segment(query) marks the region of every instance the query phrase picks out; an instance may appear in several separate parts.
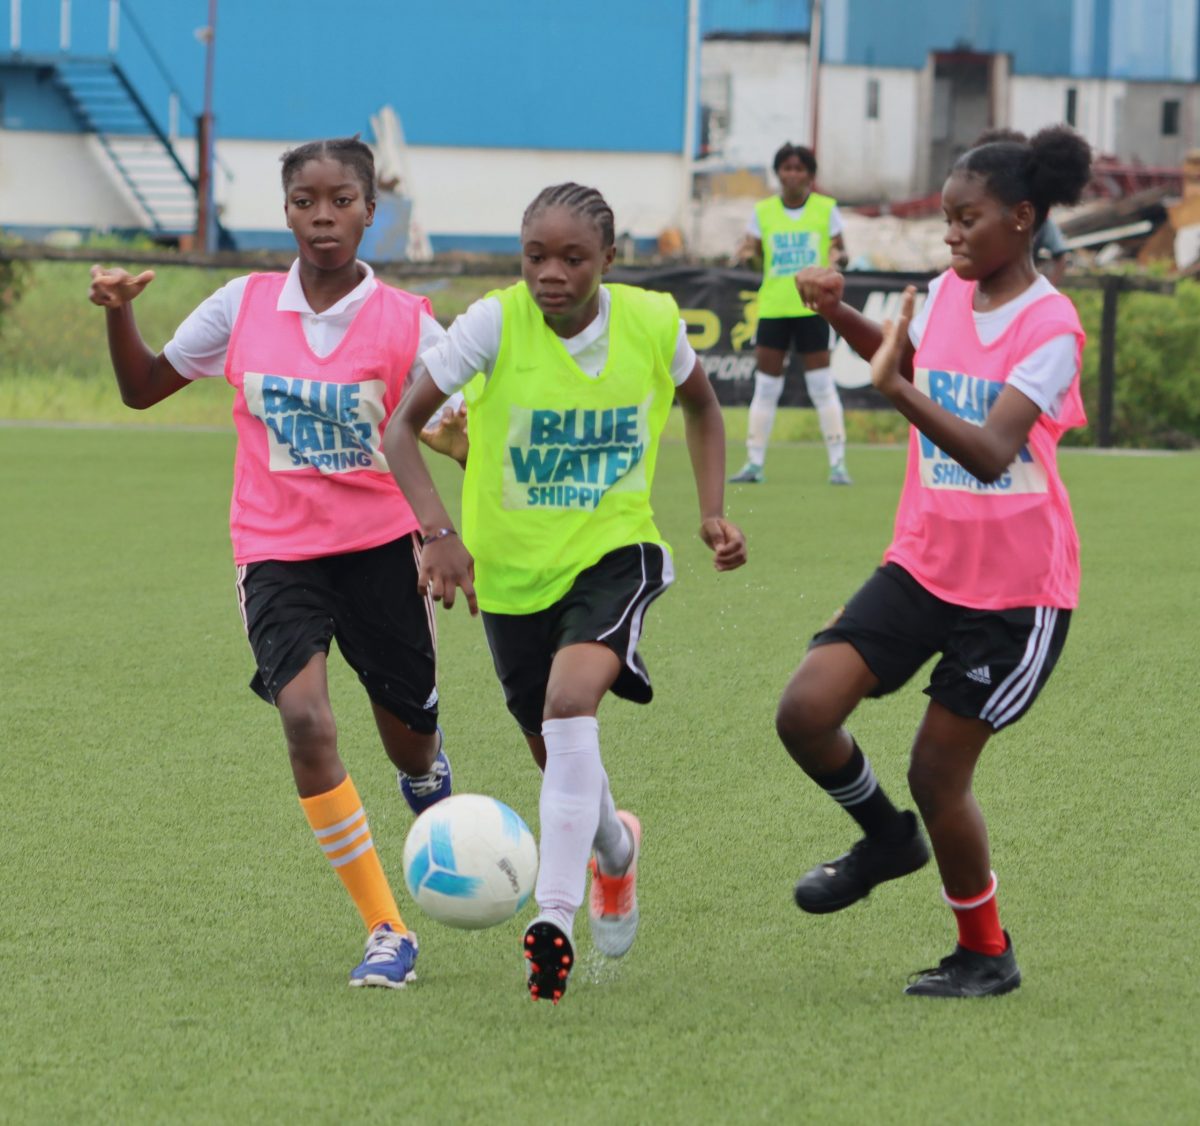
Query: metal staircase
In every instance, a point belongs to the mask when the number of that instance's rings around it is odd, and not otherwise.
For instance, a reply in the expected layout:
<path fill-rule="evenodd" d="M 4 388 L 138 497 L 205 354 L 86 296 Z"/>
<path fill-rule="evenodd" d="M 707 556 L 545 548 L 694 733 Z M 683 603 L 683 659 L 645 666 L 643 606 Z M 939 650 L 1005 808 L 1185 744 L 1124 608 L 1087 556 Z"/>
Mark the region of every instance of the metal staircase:
<path fill-rule="evenodd" d="M 148 228 L 157 234 L 177 236 L 195 231 L 198 185 L 115 59 L 107 57 L 90 58 L 75 56 L 54 61 L 52 79 L 83 130 L 95 135 L 115 174 L 144 214 Z"/>

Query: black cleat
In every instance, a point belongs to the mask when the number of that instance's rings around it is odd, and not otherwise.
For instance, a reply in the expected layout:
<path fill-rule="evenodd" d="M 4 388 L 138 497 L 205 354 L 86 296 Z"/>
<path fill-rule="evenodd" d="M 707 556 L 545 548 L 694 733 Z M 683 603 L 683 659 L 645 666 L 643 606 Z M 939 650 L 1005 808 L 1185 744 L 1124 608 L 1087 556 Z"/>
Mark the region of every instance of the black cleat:
<path fill-rule="evenodd" d="M 794 892 L 796 904 L 804 911 L 815 914 L 836 912 L 866 897 L 877 884 L 913 873 L 929 861 L 929 851 L 912 811 L 901 813 L 904 829 L 899 837 L 863 837 L 845 855 L 815 867 L 797 882 Z"/>
<path fill-rule="evenodd" d="M 546 920 L 535 920 L 526 930 L 523 941 L 523 953 L 527 962 L 528 976 L 527 983 L 532 1000 L 545 999 L 557 1004 L 565 992 L 571 968 L 574 964 L 574 955 L 571 941 L 558 926 Z"/>
<path fill-rule="evenodd" d="M 1021 974 L 1016 962 L 1011 939 L 1005 931 L 1006 949 L 1002 954 L 994 956 L 982 954 L 957 945 L 954 952 L 941 960 L 937 967 L 919 971 L 910 977 L 910 982 L 904 991 L 906 995 L 960 998 L 999 995 L 1016 989 L 1021 983 Z"/>

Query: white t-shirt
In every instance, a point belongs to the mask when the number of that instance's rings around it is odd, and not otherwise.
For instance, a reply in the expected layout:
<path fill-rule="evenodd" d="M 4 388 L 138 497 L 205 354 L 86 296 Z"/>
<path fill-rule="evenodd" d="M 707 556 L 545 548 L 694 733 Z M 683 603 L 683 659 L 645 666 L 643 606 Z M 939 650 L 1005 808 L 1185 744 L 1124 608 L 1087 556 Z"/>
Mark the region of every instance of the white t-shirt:
<path fill-rule="evenodd" d="M 445 338 L 420 354 L 420 358 L 436 385 L 448 396 L 463 388 L 479 371 L 490 376 L 500 349 L 503 313 L 499 298 L 487 297 L 475 302 L 453 322 Z M 579 334 L 561 340 L 568 353 L 584 373 L 595 378 L 602 371 L 608 355 L 608 329 L 611 307 L 611 295 L 601 286 L 598 315 Z M 696 354 L 687 338 L 686 326 L 681 319 L 674 355 L 670 367 L 671 377 L 677 386 L 686 381 L 696 365 Z"/>
<path fill-rule="evenodd" d="M 165 357 L 180 375 L 188 379 L 223 377 L 228 343 L 238 315 L 249 275 L 232 280 L 208 297 L 184 320 L 163 350 Z M 347 295 L 322 313 L 314 312 L 305 296 L 299 276 L 299 259 L 291 266 L 277 303 L 278 311 L 298 312 L 308 345 L 318 357 L 328 356 L 340 344 L 356 315 L 379 284 L 370 266 L 361 262 L 357 264 L 366 273 L 361 282 Z M 418 354 L 432 348 L 446 337 L 446 332 L 432 316 L 423 312 L 420 317 Z"/>
<path fill-rule="evenodd" d="M 835 203 L 830 213 L 829 222 L 829 233 L 831 238 L 836 238 L 844 232 L 844 222 L 838 207 Z M 746 230 L 748 235 L 760 241 L 762 236 L 757 213 L 755 209 L 751 214 Z M 798 208 L 784 208 L 784 213 L 790 220 L 794 221 L 800 218 L 807 204 L 807 200 Z"/>
<path fill-rule="evenodd" d="M 1058 418 L 1063 400 L 1076 376 L 1076 337 L 1072 334 L 1064 334 L 1053 338 L 1029 354 L 1009 375 L 1007 383 L 1017 388 L 1051 418 Z M 1021 294 L 996 309 L 973 313 L 975 328 L 981 343 L 989 346 L 1010 326 L 1021 311 L 1035 301 L 1057 291 L 1044 276 L 1039 275 L 1036 281 Z M 945 274 L 930 281 L 928 298 L 910 324 L 909 337 L 915 349 L 919 346 Z"/>

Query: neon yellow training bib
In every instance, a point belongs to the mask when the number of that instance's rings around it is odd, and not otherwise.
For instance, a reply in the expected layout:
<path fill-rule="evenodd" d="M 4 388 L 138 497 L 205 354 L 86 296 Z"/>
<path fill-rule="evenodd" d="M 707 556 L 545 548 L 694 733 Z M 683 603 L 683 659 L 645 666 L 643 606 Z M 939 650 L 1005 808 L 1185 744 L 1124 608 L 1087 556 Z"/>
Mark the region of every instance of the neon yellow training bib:
<path fill-rule="evenodd" d="M 794 283 L 794 276 L 805 267 L 829 265 L 830 219 L 836 200 L 813 191 L 808 197 L 798 218 L 789 217 L 779 195 L 760 201 L 755 207 L 763 250 L 763 281 L 759 292 L 759 318 L 799 317 L 816 315 L 801 302 Z"/>
<path fill-rule="evenodd" d="M 469 406 L 470 449 L 463 490 L 463 540 L 475 559 L 475 585 L 480 608 L 498 614 L 531 614 L 554 603 L 568 591 L 577 575 L 612 550 L 641 542 L 664 543 L 654 523 L 650 495 L 660 437 L 675 394 L 670 368 L 678 334 L 679 311 L 671 295 L 620 285 L 606 286 L 611 297 L 608 359 L 602 372 L 594 379 L 581 370 L 548 325 L 523 282 L 489 295 L 499 299 L 503 312 L 501 344 L 492 374 Z"/>

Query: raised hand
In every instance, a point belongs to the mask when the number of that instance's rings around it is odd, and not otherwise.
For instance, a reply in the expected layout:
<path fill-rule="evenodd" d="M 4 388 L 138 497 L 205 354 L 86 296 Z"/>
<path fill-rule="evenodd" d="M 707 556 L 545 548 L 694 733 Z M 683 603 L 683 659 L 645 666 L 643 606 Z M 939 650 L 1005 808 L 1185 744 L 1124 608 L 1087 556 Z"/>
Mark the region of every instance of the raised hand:
<path fill-rule="evenodd" d="M 804 304 L 818 314 L 827 317 L 834 312 L 842 300 L 844 292 L 844 277 L 838 270 L 828 267 L 808 267 L 798 273 L 795 278 L 795 285 Z"/>
<path fill-rule="evenodd" d="M 420 432 L 419 437 L 424 444 L 436 452 L 452 458 L 461 465 L 465 465 L 469 450 L 469 442 L 467 430 L 467 408 L 464 401 L 458 408 L 448 407 L 439 411 Z"/>
<path fill-rule="evenodd" d="M 886 395 L 895 381 L 905 381 L 899 369 L 899 365 L 905 349 L 909 327 L 913 314 L 916 289 L 910 285 L 903 292 L 899 317 L 896 321 L 886 320 L 882 326 L 883 338 L 871 361 L 871 379 L 874 386 Z"/>
<path fill-rule="evenodd" d="M 155 274 L 153 270 L 147 270 L 135 276 L 120 268 L 107 268 L 97 264 L 91 267 L 91 283 L 88 295 L 90 302 L 103 307 L 115 308 L 128 303 L 135 299 L 154 278 Z"/>

